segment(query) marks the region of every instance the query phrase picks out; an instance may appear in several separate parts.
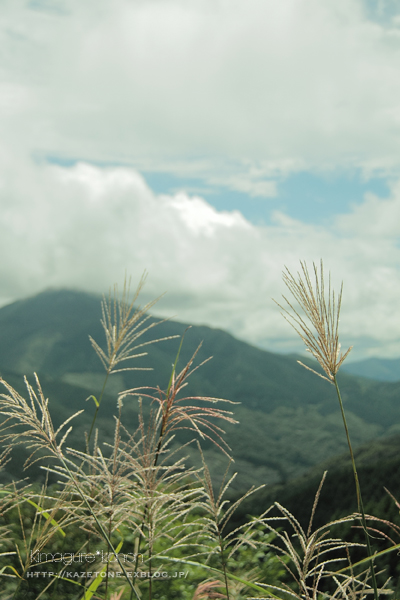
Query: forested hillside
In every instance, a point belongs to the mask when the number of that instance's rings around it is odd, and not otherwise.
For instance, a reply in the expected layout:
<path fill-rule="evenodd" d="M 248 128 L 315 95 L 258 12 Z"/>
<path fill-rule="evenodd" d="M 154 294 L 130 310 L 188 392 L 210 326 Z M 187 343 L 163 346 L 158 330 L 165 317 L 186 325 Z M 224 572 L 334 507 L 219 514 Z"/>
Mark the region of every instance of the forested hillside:
<path fill-rule="evenodd" d="M 239 425 L 225 424 L 226 438 L 235 460 L 234 468 L 239 472 L 235 489 L 243 489 L 254 483 L 283 483 L 305 472 L 314 465 L 346 450 L 346 441 L 333 387 L 297 364 L 295 356 L 284 356 L 264 351 L 236 339 L 226 332 L 198 325 L 186 331 L 178 366 L 184 366 L 202 341 L 195 365 L 212 355 L 212 359 L 192 374 L 187 395 L 205 395 L 228 399 L 241 404 L 220 406 L 234 410 Z M 99 395 L 104 379 L 104 370 L 89 341 L 89 333 L 101 346 L 105 345 L 99 297 L 68 290 L 46 292 L 0 309 L 0 369 L 4 378 L 23 391 L 22 373 L 31 380 L 34 370 L 39 374 L 55 422 L 59 423 L 76 410 L 85 409 L 84 415 L 75 426 L 69 442 L 82 442 L 84 430 L 89 426 L 94 410 L 94 402 L 85 400 L 90 394 Z M 340 381 L 353 443 L 355 447 L 369 440 L 395 433 L 400 429 L 399 383 L 382 383 L 342 374 Z M 131 362 L 136 367 L 152 367 L 152 371 L 128 371 L 111 376 L 97 422 L 104 440 L 111 439 L 118 391 L 139 386 L 157 386 L 166 389 L 180 339 L 169 339 L 144 347 L 148 355 Z M 143 336 L 140 341 L 183 334 L 188 325 L 174 321 L 166 321 L 158 324 Z M 205 441 L 204 446 L 207 458 L 217 473 L 223 474 L 227 461 L 216 448 Z M 137 420 L 137 398 L 125 398 L 124 409 L 127 420 Z M 8 469 L 15 475 L 16 467 L 11 463 Z M 190 439 L 190 433 L 184 431 L 182 439 Z M 198 456 L 189 446 L 188 455 Z"/>

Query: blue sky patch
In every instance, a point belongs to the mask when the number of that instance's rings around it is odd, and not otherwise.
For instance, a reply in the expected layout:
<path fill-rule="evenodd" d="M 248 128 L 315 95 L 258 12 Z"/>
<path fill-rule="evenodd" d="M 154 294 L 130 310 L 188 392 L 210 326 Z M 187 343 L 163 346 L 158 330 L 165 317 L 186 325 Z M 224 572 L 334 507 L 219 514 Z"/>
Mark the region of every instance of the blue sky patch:
<path fill-rule="evenodd" d="M 390 181 L 385 177 L 373 177 L 366 179 L 359 170 L 345 173 L 333 172 L 329 174 L 324 173 L 300 172 L 276 180 L 277 193 L 276 197 L 251 197 L 246 193 L 230 189 L 226 186 L 214 184 L 210 185 L 202 178 L 182 177 L 166 172 L 140 171 L 149 186 L 156 194 L 174 194 L 180 191 L 186 192 L 190 196 L 201 196 L 218 211 L 240 211 L 246 219 L 256 225 L 273 225 L 271 217 L 274 211 L 281 211 L 293 219 L 312 224 L 326 225 L 336 215 L 351 212 L 353 206 L 360 204 L 364 201 L 365 194 L 372 193 L 381 198 L 387 198 L 390 194 Z M 47 156 L 47 162 L 70 168 L 79 161 L 75 159 Z M 105 163 L 89 161 L 97 167 L 131 167 L 115 163 Z"/>
<path fill-rule="evenodd" d="M 270 224 L 272 212 L 278 210 L 297 220 L 315 224 L 325 224 L 335 215 L 350 212 L 353 205 L 362 203 L 366 193 L 370 192 L 381 197 L 387 197 L 390 191 L 387 179 L 377 177 L 365 180 L 361 173 L 321 175 L 308 172 L 295 173 L 283 180 L 277 181 L 277 196 L 270 198 L 251 197 L 245 193 L 234 191 L 222 186 L 209 187 L 200 179 L 186 178 L 179 178 L 168 173 L 147 172 L 143 174 L 149 186 L 157 193 L 171 194 L 181 190 L 191 195 L 199 195 L 203 197 L 218 210 L 239 210 L 248 220 L 257 225 Z"/>

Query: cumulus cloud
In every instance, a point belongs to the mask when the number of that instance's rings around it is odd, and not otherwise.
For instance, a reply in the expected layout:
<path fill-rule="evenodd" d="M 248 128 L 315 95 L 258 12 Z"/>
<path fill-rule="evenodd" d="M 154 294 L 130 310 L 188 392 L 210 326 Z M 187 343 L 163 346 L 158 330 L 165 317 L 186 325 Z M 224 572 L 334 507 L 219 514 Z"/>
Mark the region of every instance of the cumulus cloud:
<path fill-rule="evenodd" d="M 3 58 L 0 80 L 0 193 L 2 302 L 29 295 L 49 286 L 70 286 L 101 292 L 127 271 L 137 280 L 144 269 L 149 270 L 148 297 L 169 291 L 159 311 L 192 322 L 201 322 L 228 329 L 244 339 L 278 350 L 300 348 L 270 299 L 282 294 L 281 271 L 284 264 L 297 270 L 299 258 L 310 261 L 325 257 L 327 267 L 346 282 L 342 327 L 346 341 L 380 354 L 400 354 L 400 319 L 393 320 L 400 291 L 398 234 L 400 186 L 394 182 L 389 199 L 368 196 L 363 203 L 324 226 L 311 225 L 276 211 L 269 227 L 251 225 L 238 211 L 217 211 L 199 195 L 154 193 L 139 173 L 147 171 L 166 171 L 266 199 L 280 192 L 275 182 L 295 171 L 360 167 L 368 174 L 382 170 L 397 180 L 400 170 L 400 81 L 397 74 L 400 55 L 399 23 L 395 13 L 375 21 L 360 0 L 283 0 L 279 2 L 210 0 L 114 0 L 3 1 L 0 48 Z"/>
<path fill-rule="evenodd" d="M 378 238 L 395 238 L 400 236 L 400 205 L 399 201 L 400 193 L 400 182 L 397 180 L 391 183 L 391 195 L 387 198 L 383 199 L 374 194 L 370 193 L 366 194 L 365 201 L 360 205 L 354 206 L 351 215 L 337 216 L 337 223 L 340 229 L 344 232 L 356 232 L 357 235 L 367 237 L 371 239 Z"/>
<path fill-rule="evenodd" d="M 203 199 L 199 197 L 190 198 L 184 193 L 180 193 L 173 197 L 164 196 L 166 204 L 176 211 L 177 218 L 181 219 L 188 229 L 193 235 L 198 236 L 204 234 L 209 237 L 219 234 L 221 230 L 228 228 L 249 229 L 250 225 L 244 218 L 239 211 L 229 211 L 218 212 Z"/>
<path fill-rule="evenodd" d="M 212 177 L 208 178 L 208 182 L 214 185 L 225 186 L 232 190 L 246 193 L 249 197 L 256 197 L 267 198 L 277 196 L 277 186 L 276 181 L 270 179 L 266 179 L 268 176 L 266 172 L 263 172 L 263 169 L 254 169 L 254 167 L 247 172 L 245 172 L 239 175 Z"/>
<path fill-rule="evenodd" d="M 204 171 L 204 176 L 220 173 L 220 161 L 235 168 L 243 161 L 264 161 L 265 168 L 301 164 L 307 168 L 328 168 L 353 165 L 369 169 L 399 170 L 400 81 L 397 77 L 400 51 L 399 29 L 394 18 L 384 24 L 371 20 L 361 0 L 284 0 L 272 3 L 261 0 L 230 2 L 223 0 L 147 0 L 143 2 L 93 0 L 50 3 L 9 0 L 2 4 L 3 25 L 0 46 L 4 60 L 1 76 L 2 96 L 6 114 L 1 125 L 3 142 L 22 145 L 29 152 L 95 160 L 126 161 L 137 166 L 158 169 L 168 160 L 179 161 L 181 168 Z M 257 188 L 250 177 L 239 185 L 256 195 L 268 195 L 271 189 L 259 182 Z M 211 157 L 207 164 L 201 163 L 204 156 Z M 243 166 L 241 176 L 245 177 L 248 169 Z"/>
<path fill-rule="evenodd" d="M 145 294 L 147 298 L 168 292 L 158 309 L 160 314 L 173 315 L 183 321 L 207 324 L 226 329 L 245 340 L 276 350 L 301 349 L 270 297 L 279 299 L 284 289 L 281 279 L 283 265 L 297 271 L 299 258 L 318 261 L 321 255 L 333 273 L 335 285 L 345 279 L 345 291 L 342 324 L 344 343 L 359 343 L 359 357 L 367 346 L 380 354 L 400 353 L 400 319 L 393 319 L 400 295 L 399 261 L 400 253 L 395 237 L 385 236 L 385 229 L 376 229 L 373 239 L 367 225 L 374 227 L 374 202 L 369 198 L 351 214 L 343 215 L 329 227 L 311 225 L 294 220 L 281 213 L 275 213 L 273 225 L 262 227 L 251 224 L 237 211 L 218 212 L 202 198 L 189 196 L 181 192 L 175 195 L 156 195 L 138 172 L 127 168 L 101 168 L 82 163 L 69 167 L 27 162 L 20 177 L 20 165 L 8 169 L 1 181 L 0 193 L 2 232 L 0 247 L 3 260 L 0 267 L 3 301 L 35 293 L 46 287 L 75 287 L 102 293 L 118 278 L 122 280 L 126 270 L 136 281 L 146 268 L 150 274 Z M 386 218 L 394 221 L 400 205 L 400 185 L 395 185 L 390 199 L 381 201 L 386 208 Z M 364 225 L 360 227 L 360 212 Z"/>

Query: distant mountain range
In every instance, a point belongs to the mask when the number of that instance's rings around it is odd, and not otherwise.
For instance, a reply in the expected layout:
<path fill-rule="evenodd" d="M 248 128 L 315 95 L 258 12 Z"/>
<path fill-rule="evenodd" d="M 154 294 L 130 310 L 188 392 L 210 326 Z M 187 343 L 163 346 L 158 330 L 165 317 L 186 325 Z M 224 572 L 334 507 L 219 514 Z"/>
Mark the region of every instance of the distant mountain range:
<path fill-rule="evenodd" d="M 238 476 L 235 490 L 243 489 L 254 483 L 282 484 L 304 473 L 312 467 L 346 450 L 346 442 L 334 388 L 296 363 L 296 357 L 279 355 L 259 349 L 236 339 L 224 331 L 198 325 L 186 332 L 179 363 L 180 368 L 189 360 L 199 343 L 203 341 L 196 364 L 213 354 L 213 359 L 192 374 L 187 394 L 225 398 L 242 403 L 233 409 L 241 424 L 225 426 L 227 443 L 231 446 Z M 84 430 L 92 420 L 94 404 L 85 400 L 91 393 L 98 395 L 104 379 L 104 370 L 88 339 L 89 334 L 104 348 L 104 333 L 100 324 L 100 298 L 94 295 L 69 290 L 45 291 L 34 297 L 19 301 L 0 309 L 0 374 L 22 390 L 22 373 L 32 380 L 33 370 L 39 374 L 55 421 L 59 422 L 78 409 L 85 408 L 84 417 L 74 427 L 69 444 L 82 443 Z M 339 377 L 354 447 L 374 439 L 400 433 L 400 383 L 374 381 L 342 372 Z M 148 356 L 136 359 L 135 366 L 154 367 L 153 371 L 122 372 L 111 377 L 107 395 L 101 407 L 98 423 L 103 440 L 112 441 L 113 415 L 116 409 L 116 393 L 124 389 L 145 385 L 166 388 L 180 340 L 174 339 L 147 346 Z M 162 337 L 184 333 L 188 325 L 175 321 L 165 321 L 150 331 L 153 336 Z M 226 458 L 212 444 L 204 444 L 205 455 L 218 476 L 226 469 Z M 133 399 L 124 401 L 125 419 L 134 426 L 137 415 L 137 402 Z M 14 474 L 19 470 L 14 460 L 9 472 Z M 193 449 L 189 451 L 194 461 L 197 450 Z M 147 333 L 142 340 L 150 339 Z"/>
<path fill-rule="evenodd" d="M 380 381 L 395 382 L 400 381 L 400 358 L 394 359 L 385 359 L 373 357 L 360 361 L 352 362 L 343 364 L 343 370 L 351 374 L 376 380 Z"/>

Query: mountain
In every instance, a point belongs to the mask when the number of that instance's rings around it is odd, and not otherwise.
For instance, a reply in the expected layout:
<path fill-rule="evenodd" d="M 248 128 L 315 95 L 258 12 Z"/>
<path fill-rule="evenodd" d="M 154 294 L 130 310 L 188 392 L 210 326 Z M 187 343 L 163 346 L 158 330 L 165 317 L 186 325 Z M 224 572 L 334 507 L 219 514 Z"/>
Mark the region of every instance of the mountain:
<path fill-rule="evenodd" d="M 279 484 L 265 488 L 260 494 L 255 505 L 249 511 L 255 513 L 259 504 L 268 506 L 276 500 L 296 515 L 303 527 L 307 527 L 314 498 L 325 470 L 327 473 L 315 515 L 314 526 L 318 527 L 329 521 L 357 511 L 354 477 L 349 452 L 347 452 L 322 462 L 309 470 L 309 471 L 285 484 Z M 400 434 L 376 440 L 360 446 L 354 453 L 366 514 L 372 514 L 380 518 L 398 521 L 399 509 L 389 494 L 385 491 L 385 487 L 400 502 Z"/>
<path fill-rule="evenodd" d="M 186 332 L 178 367 L 182 368 L 202 341 L 195 365 L 213 355 L 212 359 L 191 375 L 187 395 L 219 397 L 242 403 L 233 407 L 240 425 L 226 425 L 226 440 L 231 447 L 239 475 L 235 489 L 245 488 L 254 483 L 284 483 L 305 472 L 318 463 L 346 450 L 346 441 L 334 387 L 297 364 L 295 357 L 279 355 L 259 349 L 236 339 L 224 331 L 196 325 Z M 0 373 L 14 385 L 21 386 L 21 375 L 26 374 L 31 381 L 34 370 L 39 374 L 54 420 L 58 423 L 78 409 L 85 408 L 85 413 L 74 427 L 69 443 L 83 441 L 83 430 L 90 425 L 94 408 L 93 402 L 84 402 L 90 394 L 99 395 L 104 379 L 104 370 L 88 339 L 88 333 L 104 348 L 104 334 L 100 322 L 100 297 L 71 290 L 51 290 L 0 308 Z M 400 432 L 400 384 L 370 381 L 343 373 L 339 379 L 354 447 L 376 438 Z M 135 359 L 135 367 L 154 367 L 153 371 L 129 371 L 113 375 L 107 388 L 108 394 L 101 406 L 98 423 L 102 436 L 112 441 L 113 415 L 116 409 L 116 392 L 141 385 L 167 387 L 180 339 L 168 339 L 147 346 L 148 356 Z M 164 322 L 151 318 L 148 323 L 159 322 L 140 341 L 148 341 L 153 336 L 162 338 L 177 334 L 182 337 L 188 325 L 170 320 Z M 206 459 L 213 464 L 215 473 L 222 474 L 226 467 L 226 458 L 211 443 L 204 443 Z M 124 402 L 125 419 L 133 427 L 137 417 L 137 400 L 128 398 Z M 188 451 L 194 462 L 197 451 L 193 448 Z M 231 405 L 220 405 L 229 410 Z"/>
<path fill-rule="evenodd" d="M 360 361 L 347 363 L 343 365 L 343 370 L 350 374 L 381 381 L 394 382 L 400 381 L 400 358 L 394 359 L 385 359 L 373 357 Z"/>

